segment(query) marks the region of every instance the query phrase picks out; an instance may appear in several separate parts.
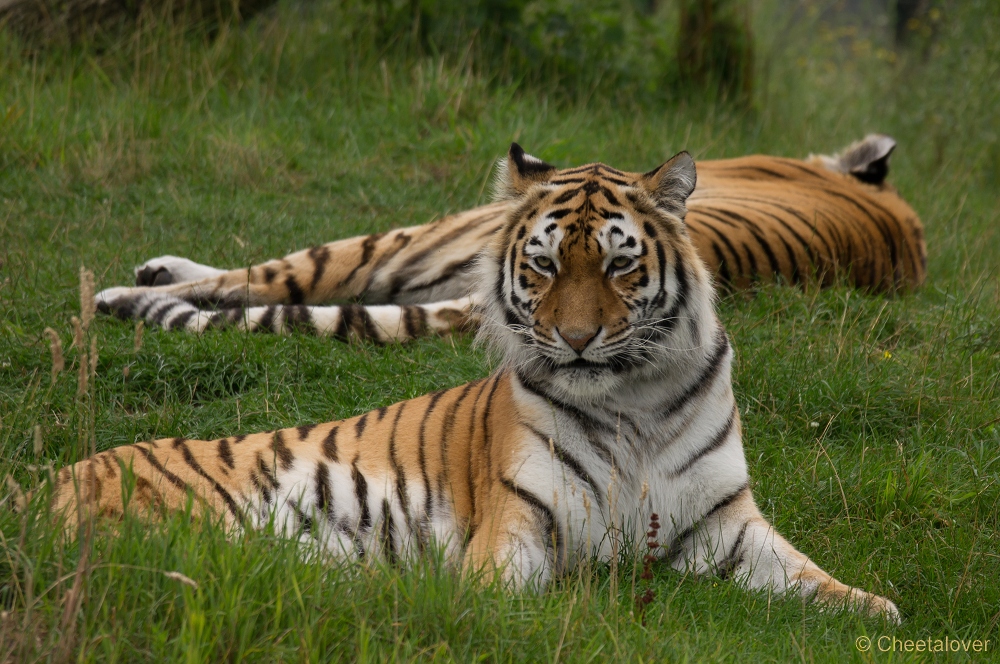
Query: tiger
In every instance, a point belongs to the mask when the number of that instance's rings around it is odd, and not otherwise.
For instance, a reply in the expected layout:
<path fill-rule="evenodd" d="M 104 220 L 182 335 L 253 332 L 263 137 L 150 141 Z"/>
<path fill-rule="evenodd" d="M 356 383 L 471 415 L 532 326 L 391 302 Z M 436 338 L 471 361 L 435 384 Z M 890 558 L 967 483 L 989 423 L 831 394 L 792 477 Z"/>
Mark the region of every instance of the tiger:
<path fill-rule="evenodd" d="M 479 320 L 473 296 L 476 257 L 504 225 L 512 202 L 503 199 L 426 224 L 332 242 L 245 269 L 222 270 L 174 256 L 162 256 L 136 267 L 136 287 L 109 288 L 97 296 L 99 310 L 125 319 L 140 318 L 156 326 L 200 332 L 211 327 L 235 326 L 244 330 L 280 333 L 299 331 L 342 339 L 368 339 L 378 343 L 405 341 L 424 335 L 474 328 Z M 925 281 L 927 256 L 923 227 L 916 213 L 885 180 L 895 140 L 875 133 L 832 156 L 818 155 L 801 160 L 759 155 L 699 163 L 699 182 L 688 203 L 687 230 L 697 253 L 721 288 L 740 292 L 760 283 L 778 281 L 826 286 L 843 283 L 873 292 L 902 292 L 917 288 Z"/>
<path fill-rule="evenodd" d="M 488 377 L 341 420 L 205 441 L 172 438 L 115 447 L 57 472 L 53 508 L 70 521 L 99 516 L 121 519 L 126 513 L 158 515 L 187 510 L 193 519 L 212 519 L 235 532 L 267 526 L 338 561 L 356 560 L 403 566 L 434 549 L 463 574 L 497 581 L 516 591 L 538 591 L 585 560 L 610 560 L 619 541 L 641 541 L 654 514 L 662 524 L 656 557 L 676 569 L 734 579 L 753 590 L 784 594 L 897 622 L 900 612 L 891 600 L 839 582 L 777 533 L 755 504 L 742 443 L 741 423 L 731 380 L 733 350 L 717 311 L 712 277 L 692 241 L 686 205 L 698 179 L 694 160 L 684 151 L 647 173 L 624 172 L 599 163 L 560 170 L 513 145 L 499 171 L 499 228 L 491 233 L 474 266 L 481 341 L 499 355 L 498 368 Z"/>

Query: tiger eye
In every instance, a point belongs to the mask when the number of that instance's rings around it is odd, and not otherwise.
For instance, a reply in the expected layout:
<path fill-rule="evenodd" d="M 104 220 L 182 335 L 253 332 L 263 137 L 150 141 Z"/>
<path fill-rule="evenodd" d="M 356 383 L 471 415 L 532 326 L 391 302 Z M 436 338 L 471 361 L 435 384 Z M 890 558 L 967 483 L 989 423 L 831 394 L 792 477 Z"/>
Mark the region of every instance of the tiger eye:
<path fill-rule="evenodd" d="M 540 267 L 545 268 L 551 267 L 553 265 L 553 261 L 549 258 L 545 256 L 537 256 L 535 259 L 536 264 Z"/>
<path fill-rule="evenodd" d="M 611 263 L 613 267 L 618 268 L 623 268 L 627 266 L 631 263 L 632 259 L 627 256 L 617 256 Z"/>

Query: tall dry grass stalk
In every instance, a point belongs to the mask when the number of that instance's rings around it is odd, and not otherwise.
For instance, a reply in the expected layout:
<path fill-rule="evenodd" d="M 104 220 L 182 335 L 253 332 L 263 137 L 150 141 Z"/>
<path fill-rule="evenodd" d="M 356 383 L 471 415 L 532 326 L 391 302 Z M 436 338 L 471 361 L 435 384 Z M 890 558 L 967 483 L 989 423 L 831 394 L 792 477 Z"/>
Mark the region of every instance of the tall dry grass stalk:
<path fill-rule="evenodd" d="M 44 336 L 49 340 L 52 364 L 51 369 L 51 375 L 53 384 L 57 377 L 65 368 L 65 363 L 61 341 L 57 333 L 51 327 L 46 327 L 43 332 Z"/>
<path fill-rule="evenodd" d="M 81 266 L 79 273 L 80 285 L 80 318 L 73 318 L 74 332 L 74 345 L 78 350 L 77 400 L 78 432 L 81 458 L 96 453 L 96 438 L 94 428 L 94 406 L 93 399 L 89 398 L 94 382 L 99 357 L 97 337 L 90 329 L 96 313 L 94 273 Z"/>
<path fill-rule="evenodd" d="M 78 375 L 78 380 L 77 397 L 81 398 L 88 393 L 89 387 L 89 368 L 88 353 L 84 351 L 79 354 Z"/>
<path fill-rule="evenodd" d="M 81 265 L 80 272 L 80 280 L 81 324 L 83 332 L 87 332 L 96 312 L 94 277 L 94 273 Z"/>
<path fill-rule="evenodd" d="M 91 338 L 91 343 L 89 357 L 89 375 L 91 380 L 95 379 L 98 360 L 98 348 L 97 339 L 96 335 Z"/>
<path fill-rule="evenodd" d="M 7 473 L 5 477 L 5 481 L 9 494 L 9 498 L 13 503 L 16 509 L 20 511 L 25 509 L 27 504 L 26 496 L 18 483 L 11 474 Z"/>
<path fill-rule="evenodd" d="M 133 351 L 134 353 L 138 353 L 142 346 L 143 341 L 144 325 L 144 320 L 139 320 L 136 324 L 135 331 Z"/>
<path fill-rule="evenodd" d="M 83 337 L 84 333 L 82 325 L 79 317 L 73 316 L 71 319 L 73 330 L 73 341 L 71 345 L 71 349 L 83 349 L 84 347 Z"/>

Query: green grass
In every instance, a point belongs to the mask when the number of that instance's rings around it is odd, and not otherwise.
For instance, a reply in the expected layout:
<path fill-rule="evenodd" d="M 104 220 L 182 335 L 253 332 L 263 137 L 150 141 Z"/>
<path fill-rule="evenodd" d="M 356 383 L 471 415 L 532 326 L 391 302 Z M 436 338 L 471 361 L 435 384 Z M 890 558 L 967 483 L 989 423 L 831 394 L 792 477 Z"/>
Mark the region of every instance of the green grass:
<path fill-rule="evenodd" d="M 600 160 L 628 169 L 648 169 L 684 147 L 701 159 L 765 151 L 790 155 L 833 150 L 871 130 L 893 134 L 899 142 L 891 179 L 927 224 L 931 276 L 921 292 L 890 299 L 839 289 L 811 293 L 777 286 L 723 299 L 720 310 L 737 348 L 736 381 L 755 493 L 763 511 L 790 540 L 838 578 L 896 600 L 906 620 L 899 628 L 744 591 L 734 584 L 657 569 L 645 627 L 633 616 L 635 566 L 594 565 L 534 596 L 477 587 L 432 564 L 407 572 L 309 563 L 290 543 L 259 532 L 231 541 L 209 525 L 123 523 L 112 536 L 66 544 L 46 520 L 0 508 L 0 659 L 155 660 L 514 660 L 768 661 L 923 660 L 924 654 L 857 653 L 858 636 L 991 638 L 991 660 L 1000 646 L 1000 517 L 1000 218 L 995 193 L 1000 185 L 1000 39 L 997 7 L 983 0 L 945 14 L 939 42 L 927 58 L 896 58 L 867 33 L 825 27 L 812 18 L 784 19 L 783 5 L 766 3 L 757 11 L 761 74 L 754 108 L 740 110 L 691 99 L 667 104 L 600 93 L 570 103 L 538 86 L 519 88 L 451 61 L 406 57 L 358 37 L 345 8 L 287 6 L 209 44 L 170 27 L 146 27 L 115 50 L 80 49 L 34 56 L 0 35 L 0 472 L 31 488 L 40 486 L 46 463 L 58 467 L 85 455 L 92 435 L 98 449 L 159 436 L 213 437 L 338 418 L 482 376 L 490 367 L 468 338 L 423 340 L 404 347 L 350 346 L 313 338 L 214 332 L 198 337 L 147 330 L 136 352 L 133 325 L 101 318 L 93 324 L 100 355 L 89 394 L 78 398 L 70 318 L 79 314 L 78 269 L 93 268 L 100 288 L 129 282 L 132 265 L 167 252 L 214 264 L 242 266 L 323 241 L 427 220 L 486 201 L 491 163 L 513 140 L 558 165 Z M 60 333 L 68 369 L 52 381 L 45 326 Z M 179 572 L 196 581 L 195 589 L 163 572 Z"/>

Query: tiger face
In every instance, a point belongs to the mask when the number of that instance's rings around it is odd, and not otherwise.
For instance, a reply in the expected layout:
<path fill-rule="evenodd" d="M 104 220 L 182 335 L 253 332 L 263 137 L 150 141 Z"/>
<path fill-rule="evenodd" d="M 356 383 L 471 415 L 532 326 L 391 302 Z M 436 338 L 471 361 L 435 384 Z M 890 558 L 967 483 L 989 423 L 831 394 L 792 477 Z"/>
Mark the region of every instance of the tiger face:
<path fill-rule="evenodd" d="M 711 287 L 707 273 L 697 256 L 684 227 L 685 201 L 696 185 L 694 161 L 684 152 L 646 174 L 626 173 L 598 163 L 562 171 L 528 155 L 514 143 L 498 184 L 499 197 L 513 201 L 507 221 L 484 257 L 484 287 L 491 286 L 480 298 L 488 315 L 484 334 L 501 345 L 508 362 L 535 380 L 545 380 L 566 395 L 589 398 L 602 396 L 645 373 L 661 373 L 673 354 L 700 347 L 703 339 L 696 321 L 711 317 Z"/>

